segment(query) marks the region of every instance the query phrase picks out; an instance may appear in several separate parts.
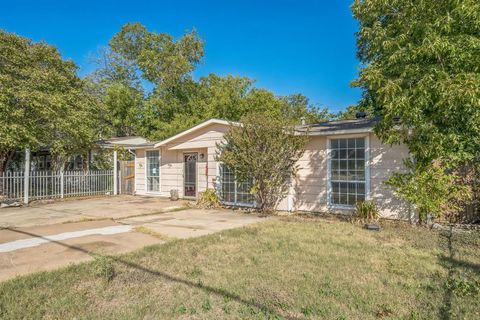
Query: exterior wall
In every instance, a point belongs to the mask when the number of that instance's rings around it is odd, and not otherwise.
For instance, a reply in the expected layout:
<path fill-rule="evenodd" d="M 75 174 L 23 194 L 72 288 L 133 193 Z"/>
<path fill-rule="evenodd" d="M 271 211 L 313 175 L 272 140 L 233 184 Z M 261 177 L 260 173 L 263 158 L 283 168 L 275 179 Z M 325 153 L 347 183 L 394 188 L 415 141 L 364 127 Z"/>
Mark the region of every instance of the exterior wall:
<path fill-rule="evenodd" d="M 397 197 L 389 186 L 384 183 L 393 172 L 404 170 L 403 160 L 409 156 L 408 148 L 404 145 L 389 146 L 384 144 L 371 132 L 368 136 L 368 157 L 369 167 L 367 177 L 367 183 L 370 189 L 367 198 L 375 201 L 379 207 L 381 216 L 391 218 L 408 219 L 410 210 L 408 203 Z M 296 179 L 292 182 L 293 187 L 290 196 L 294 198 L 294 210 L 320 212 L 347 212 L 352 210 L 337 209 L 329 208 L 328 203 L 328 138 L 324 136 L 311 137 L 307 145 L 305 154 L 298 162 L 298 170 Z M 279 210 L 288 210 L 287 202 L 285 198 L 279 205 Z M 358 136 L 363 135 L 336 135 L 335 138 Z"/>
<path fill-rule="evenodd" d="M 146 192 L 146 180 L 145 171 L 146 167 L 145 150 L 143 149 L 138 149 L 140 150 L 136 150 L 135 155 L 136 153 L 135 160 L 135 193 L 138 194 L 145 194 Z"/>
<path fill-rule="evenodd" d="M 217 162 L 215 161 L 216 149 L 216 144 L 223 139 L 223 134 L 230 128 L 226 125 L 218 124 L 212 124 L 193 133 L 183 136 L 167 145 L 160 147 L 160 192 L 153 194 L 161 196 L 170 196 L 170 190 L 175 189 L 179 190 L 179 196 L 183 197 L 184 190 L 183 183 L 184 160 L 183 155 L 186 153 L 197 153 L 197 192 L 202 192 L 209 188 L 214 188 L 215 186 L 217 171 Z M 146 171 L 145 150 L 137 150 L 136 164 L 136 176 L 137 194 L 145 195 L 150 194 L 146 192 Z M 203 159 L 200 157 L 203 153 Z"/>
<path fill-rule="evenodd" d="M 215 160 L 216 152 L 216 144 L 223 139 L 223 135 L 230 127 L 220 124 L 213 124 L 181 137 L 167 145 L 161 147 L 160 190 L 156 195 L 169 196 L 171 189 L 178 189 L 180 197 L 183 197 L 183 187 L 184 153 L 193 152 L 198 152 L 197 177 L 197 189 L 199 193 L 207 188 L 215 188 L 218 165 Z M 279 205 L 278 210 L 287 210 L 291 209 L 299 211 L 325 212 L 327 211 L 348 213 L 349 210 L 341 209 L 332 209 L 328 204 L 328 136 L 313 136 L 308 142 L 305 153 L 298 162 L 298 169 L 297 176 L 294 180 L 289 194 Z M 330 136 L 337 138 L 359 136 L 368 136 L 368 157 L 369 169 L 367 175 L 367 181 L 369 192 L 366 199 L 373 199 L 378 204 L 382 217 L 409 219 L 409 208 L 408 204 L 396 197 L 390 187 L 383 183 L 394 171 L 403 170 L 403 160 L 409 156 L 406 146 L 392 146 L 384 145 L 373 133 L 357 135 L 340 135 Z M 137 150 L 137 156 L 135 160 L 136 176 L 136 194 L 146 194 L 145 177 L 145 150 Z M 205 156 L 201 159 L 201 154 Z"/>
<path fill-rule="evenodd" d="M 298 166 L 297 176 L 292 183 L 291 197 L 294 203 L 293 210 L 306 211 L 313 211 L 318 212 L 327 210 L 327 139 L 323 136 L 317 136 L 311 138 L 308 143 L 304 154 L 297 164 Z M 287 210 L 288 201 L 285 199 L 280 204 L 279 209 L 283 210 Z"/>
<path fill-rule="evenodd" d="M 176 150 L 171 151 L 165 148 L 160 148 L 161 159 L 160 162 L 160 194 L 164 196 L 170 196 L 170 189 L 177 189 L 180 197 L 183 197 L 183 164 L 181 156 Z"/>
<path fill-rule="evenodd" d="M 397 197 L 393 192 L 392 188 L 384 183 L 393 172 L 405 170 L 403 160 L 409 157 L 408 148 L 404 145 L 397 145 L 391 146 L 383 144 L 374 134 L 370 134 L 370 170 L 371 198 L 378 204 L 382 217 L 392 218 L 409 219 L 410 207 L 407 202 Z"/>

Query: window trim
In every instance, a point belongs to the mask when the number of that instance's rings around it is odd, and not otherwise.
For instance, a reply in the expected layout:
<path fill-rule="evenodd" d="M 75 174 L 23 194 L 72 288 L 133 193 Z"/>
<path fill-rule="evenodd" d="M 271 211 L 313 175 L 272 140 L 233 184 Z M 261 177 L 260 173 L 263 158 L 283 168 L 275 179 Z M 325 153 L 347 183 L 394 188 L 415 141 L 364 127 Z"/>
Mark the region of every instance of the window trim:
<path fill-rule="evenodd" d="M 151 149 L 145 149 L 145 155 L 144 153 L 145 159 L 145 193 L 148 194 L 152 194 L 156 195 L 161 193 L 161 188 L 162 190 L 161 183 L 162 180 L 161 175 L 161 149 L 157 149 L 153 148 Z M 159 187 L 158 191 L 154 191 L 148 190 L 148 159 L 147 152 L 150 151 L 157 151 L 158 153 L 158 157 L 159 165 L 158 169 L 159 171 L 158 175 L 159 179 Z"/>
<path fill-rule="evenodd" d="M 365 138 L 365 200 L 367 201 L 371 199 L 370 188 L 370 168 L 371 164 L 370 159 L 370 134 L 366 134 L 361 134 L 339 135 L 333 135 L 327 136 L 327 182 L 327 207 L 330 209 L 350 210 L 355 207 L 352 205 L 347 205 L 333 204 L 331 199 L 332 195 L 332 180 L 331 157 L 331 140 L 334 139 Z"/>
<path fill-rule="evenodd" d="M 233 202 L 227 202 L 221 201 L 221 203 L 227 205 L 235 207 L 256 208 L 257 206 L 257 202 L 256 204 L 255 196 L 254 199 L 253 203 Z M 220 188 L 222 188 L 221 184 L 220 167 L 221 165 L 225 165 L 221 162 L 216 161 L 216 183 L 217 181 L 215 188 L 218 195 Z M 235 198 L 237 198 L 237 181 L 235 177 Z"/>

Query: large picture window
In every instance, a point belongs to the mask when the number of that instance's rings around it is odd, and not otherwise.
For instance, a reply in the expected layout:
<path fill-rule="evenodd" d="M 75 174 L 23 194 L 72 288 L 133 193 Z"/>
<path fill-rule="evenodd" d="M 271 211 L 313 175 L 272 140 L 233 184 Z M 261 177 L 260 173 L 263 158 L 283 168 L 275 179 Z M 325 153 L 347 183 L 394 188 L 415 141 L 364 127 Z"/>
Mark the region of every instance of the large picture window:
<path fill-rule="evenodd" d="M 366 196 L 366 138 L 356 138 L 330 139 L 330 174 L 329 178 L 330 188 L 330 195 L 329 203 L 333 205 L 354 206 L 357 202 L 365 200 Z"/>
<path fill-rule="evenodd" d="M 242 206 L 252 206 L 254 203 L 254 196 L 250 192 L 252 185 L 251 181 L 242 182 L 238 182 L 233 171 L 226 166 L 220 163 L 219 168 L 219 186 L 218 191 L 220 199 L 223 203 L 228 204 Z"/>
<path fill-rule="evenodd" d="M 146 151 L 146 160 L 147 168 L 146 172 L 147 184 L 147 192 L 160 192 L 160 159 L 158 150 L 153 151 Z"/>

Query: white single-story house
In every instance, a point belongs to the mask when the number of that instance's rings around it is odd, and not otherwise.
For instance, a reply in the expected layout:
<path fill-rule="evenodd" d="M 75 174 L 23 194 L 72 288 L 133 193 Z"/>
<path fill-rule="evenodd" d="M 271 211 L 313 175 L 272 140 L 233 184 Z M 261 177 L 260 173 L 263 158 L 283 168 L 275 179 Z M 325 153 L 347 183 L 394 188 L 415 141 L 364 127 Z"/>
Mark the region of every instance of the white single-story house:
<path fill-rule="evenodd" d="M 337 121 L 297 126 L 298 132 L 308 132 L 309 138 L 305 153 L 299 161 L 299 170 L 288 195 L 279 205 L 278 209 L 288 211 L 335 212 L 352 210 L 357 201 L 367 199 L 375 200 L 383 217 L 407 219 L 410 211 L 408 204 L 395 196 L 391 188 L 384 183 L 391 173 L 403 169 L 403 160 L 410 156 L 407 147 L 403 145 L 385 145 L 378 139 L 373 130 L 376 119 L 359 118 L 354 120 Z M 232 172 L 216 161 L 216 145 L 233 124 L 227 120 L 211 119 L 162 141 L 152 142 L 136 138 L 123 146 L 135 152 L 135 193 L 141 195 L 170 196 L 171 190 L 177 190 L 181 198 L 195 199 L 199 193 L 209 188 L 215 188 L 223 202 L 230 205 L 253 206 L 254 200 L 246 183 L 237 183 Z"/>

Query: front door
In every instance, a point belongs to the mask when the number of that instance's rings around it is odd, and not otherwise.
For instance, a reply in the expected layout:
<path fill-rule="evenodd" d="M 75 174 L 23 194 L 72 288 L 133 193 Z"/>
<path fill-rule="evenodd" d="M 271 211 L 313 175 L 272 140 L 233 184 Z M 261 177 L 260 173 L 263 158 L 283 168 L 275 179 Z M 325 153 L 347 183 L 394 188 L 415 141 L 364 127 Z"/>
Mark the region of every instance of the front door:
<path fill-rule="evenodd" d="M 197 153 L 189 153 L 184 155 L 184 197 L 191 198 L 195 198 L 197 195 Z"/>

